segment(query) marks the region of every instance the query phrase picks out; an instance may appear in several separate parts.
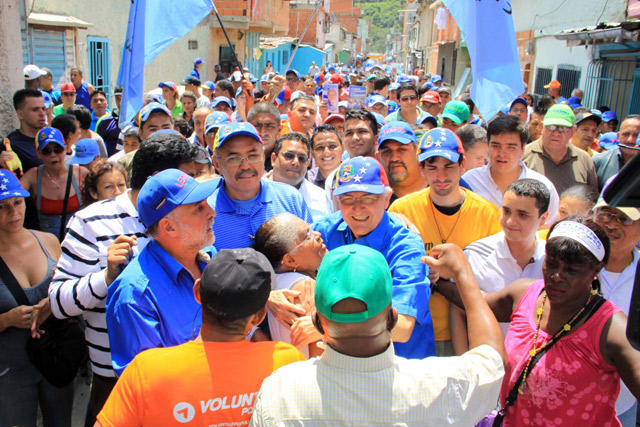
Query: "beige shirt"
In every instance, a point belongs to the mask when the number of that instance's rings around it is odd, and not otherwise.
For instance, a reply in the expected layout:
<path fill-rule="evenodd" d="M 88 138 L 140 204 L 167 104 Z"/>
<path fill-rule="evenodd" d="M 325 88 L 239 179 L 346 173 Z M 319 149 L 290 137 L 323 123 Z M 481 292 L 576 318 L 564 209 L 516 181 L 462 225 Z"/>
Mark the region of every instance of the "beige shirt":
<path fill-rule="evenodd" d="M 587 184 L 597 189 L 598 184 L 597 177 L 594 165 L 589 154 L 570 143 L 567 146 L 568 150 L 564 157 L 557 165 L 546 152 L 542 146 L 541 138 L 526 146 L 524 154 L 522 159 L 528 167 L 548 178 L 553 184 L 560 196 L 564 190 L 576 184 Z"/>
<path fill-rule="evenodd" d="M 502 361 L 497 351 L 485 344 L 456 357 L 431 357 L 420 360 L 395 357 L 392 344 L 384 353 L 368 358 L 356 358 L 339 353 L 328 346 L 320 357 L 282 367 L 264 381 L 258 395 L 250 426 L 308 425 L 317 427 L 332 426 L 446 426 L 472 426 L 495 408 L 504 373 Z"/>

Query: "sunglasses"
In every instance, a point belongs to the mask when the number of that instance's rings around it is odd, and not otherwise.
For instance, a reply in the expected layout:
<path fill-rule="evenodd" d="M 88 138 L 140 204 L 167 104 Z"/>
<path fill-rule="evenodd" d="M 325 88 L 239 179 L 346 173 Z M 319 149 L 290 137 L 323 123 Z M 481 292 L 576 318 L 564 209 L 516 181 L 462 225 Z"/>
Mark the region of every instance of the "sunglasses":
<path fill-rule="evenodd" d="M 307 163 L 308 159 L 308 156 L 304 154 L 296 154 L 292 152 L 283 152 L 281 153 L 284 159 L 288 161 L 292 161 L 293 160 L 297 157 L 299 163 Z"/>
<path fill-rule="evenodd" d="M 418 98 L 415 95 L 414 96 L 410 96 L 402 97 L 401 96 L 400 101 L 405 102 L 410 101 L 414 101 Z"/>
<path fill-rule="evenodd" d="M 565 133 L 569 132 L 571 129 L 571 127 L 562 126 L 552 125 L 548 125 L 550 126 L 545 126 L 545 127 L 548 131 L 553 132 L 557 131 L 562 134 Z"/>
<path fill-rule="evenodd" d="M 286 80 L 290 82 L 295 82 L 299 81 L 299 79 L 294 77 L 287 77 Z"/>
<path fill-rule="evenodd" d="M 56 154 L 59 154 L 66 150 L 62 147 L 58 145 L 55 145 L 53 148 L 49 147 L 45 147 L 44 149 L 40 150 L 42 154 L 46 156 L 51 154 L 52 152 Z"/>
<path fill-rule="evenodd" d="M 76 92 L 62 92 L 62 95 L 65 96 L 72 96 L 76 95 Z"/>

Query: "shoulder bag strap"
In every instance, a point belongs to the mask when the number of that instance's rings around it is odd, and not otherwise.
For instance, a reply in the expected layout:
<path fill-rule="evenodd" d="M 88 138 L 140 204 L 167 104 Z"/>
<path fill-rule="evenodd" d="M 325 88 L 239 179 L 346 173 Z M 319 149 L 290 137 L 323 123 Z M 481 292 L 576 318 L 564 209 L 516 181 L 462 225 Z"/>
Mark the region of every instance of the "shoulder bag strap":
<path fill-rule="evenodd" d="M 0 277 L 11 293 L 16 301 L 20 305 L 31 305 L 23 289 L 20 285 L 15 277 L 1 257 L 0 258 Z"/>
<path fill-rule="evenodd" d="M 70 165 L 69 167 L 66 186 L 62 212 L 61 215 L 61 221 L 59 235 L 59 241 L 62 242 L 64 238 L 66 226 L 67 209 L 68 205 L 70 189 L 73 177 L 72 172 L 73 174 L 73 165 Z"/>

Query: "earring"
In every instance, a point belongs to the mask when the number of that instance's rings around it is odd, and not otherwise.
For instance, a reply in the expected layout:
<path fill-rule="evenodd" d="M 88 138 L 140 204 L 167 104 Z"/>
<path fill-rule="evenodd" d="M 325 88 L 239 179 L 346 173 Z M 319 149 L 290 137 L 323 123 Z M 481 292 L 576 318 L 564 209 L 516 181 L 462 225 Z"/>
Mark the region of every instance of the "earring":
<path fill-rule="evenodd" d="M 293 272 L 296 272 L 297 271 L 297 267 L 298 266 L 294 267 Z"/>

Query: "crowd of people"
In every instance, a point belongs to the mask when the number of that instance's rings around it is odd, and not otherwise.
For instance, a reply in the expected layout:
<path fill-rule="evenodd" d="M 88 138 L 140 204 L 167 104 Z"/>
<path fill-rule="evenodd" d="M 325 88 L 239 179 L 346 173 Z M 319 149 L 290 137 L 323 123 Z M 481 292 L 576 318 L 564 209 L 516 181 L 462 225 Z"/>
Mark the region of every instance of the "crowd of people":
<path fill-rule="evenodd" d="M 45 426 L 70 426 L 74 382 L 54 387 L 33 360 L 27 343 L 40 339 L 46 318 L 67 319 L 83 328 L 92 374 L 86 425 L 348 425 L 562 425 L 635 426 L 640 384 L 640 355 L 625 336 L 640 243 L 640 209 L 608 206 L 600 193 L 640 149 L 640 115 L 629 115 L 620 120 L 608 107 L 582 105 L 583 92 L 576 87 L 568 100 L 560 96 L 561 82 L 551 80 L 543 97 L 524 92 L 491 118 L 481 117 L 469 92 L 457 93 L 439 77 L 418 69 L 411 75 L 386 74 L 383 66 L 312 65 L 306 73 L 291 69 L 280 75 L 268 64 L 259 80 L 240 67 L 225 76 L 216 64 L 214 81 L 202 81 L 204 61 L 198 58 L 180 86 L 172 81 L 161 81 L 129 124 L 119 116 L 122 88 L 114 87 L 115 105 L 110 111 L 106 93 L 83 80 L 82 69 L 71 68 L 70 81 L 53 88 L 50 70 L 25 66 L 25 88 L 16 91 L 12 101 L 21 126 L 7 136 L 0 152 L 0 312 L 0 425 L 35 425 L 39 407 Z M 21 304 L 9 282 L 17 282 L 30 303 Z M 367 92 L 363 104 L 349 94 L 360 86 Z M 338 86 L 337 110 L 325 92 Z"/>

